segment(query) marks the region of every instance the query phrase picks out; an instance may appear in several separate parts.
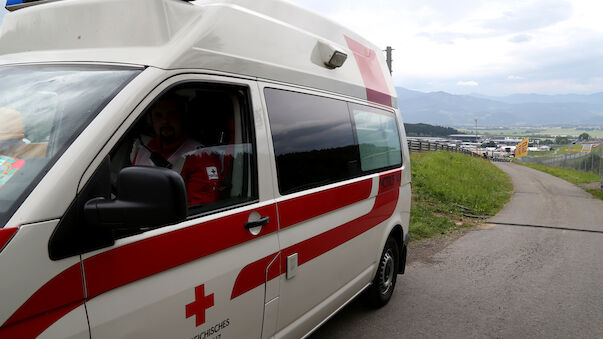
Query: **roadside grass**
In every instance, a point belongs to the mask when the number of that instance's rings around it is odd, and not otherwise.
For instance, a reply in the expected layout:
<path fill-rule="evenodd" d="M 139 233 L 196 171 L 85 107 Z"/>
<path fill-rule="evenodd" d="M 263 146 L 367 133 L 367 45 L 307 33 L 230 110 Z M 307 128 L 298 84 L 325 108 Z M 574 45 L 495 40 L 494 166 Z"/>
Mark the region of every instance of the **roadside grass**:
<path fill-rule="evenodd" d="M 588 192 L 599 199 L 603 200 L 603 191 L 595 189 L 587 189 Z"/>
<path fill-rule="evenodd" d="M 601 177 L 598 175 L 591 172 L 585 172 L 576 170 L 561 168 L 553 167 L 544 165 L 525 163 L 517 161 L 515 164 L 519 164 L 528 167 L 556 176 L 577 185 L 600 181 Z"/>
<path fill-rule="evenodd" d="M 583 149 L 583 146 L 581 145 L 572 145 L 570 146 L 562 146 L 558 148 L 557 154 L 563 154 L 577 151 Z M 573 150 L 575 151 L 570 151 Z"/>
<path fill-rule="evenodd" d="M 493 215 L 501 209 L 510 197 L 513 187 L 511 181 L 505 173 L 486 160 L 462 154 L 441 151 L 437 152 L 411 153 L 411 159 L 413 194 L 413 204 L 411 209 L 410 232 L 411 239 L 417 239 L 430 237 L 461 227 L 467 227 L 476 224 L 478 219 L 467 218 L 464 214 L 478 215 L 482 216 Z"/>
<path fill-rule="evenodd" d="M 549 151 L 533 151 L 530 153 L 528 153 L 535 156 L 539 156 L 550 155 L 555 154 L 555 150 L 551 150 Z"/>
<path fill-rule="evenodd" d="M 517 164 L 535 169 L 555 176 L 577 185 L 593 183 L 594 182 L 601 182 L 601 176 L 597 174 L 590 172 L 585 172 L 571 169 L 559 168 L 548 166 L 536 164 L 525 163 L 519 162 L 514 162 Z M 603 191 L 596 189 L 587 189 L 585 190 L 593 195 L 593 196 L 603 200 Z"/>
<path fill-rule="evenodd" d="M 518 137 L 526 136 L 530 135 L 548 138 L 553 138 L 559 135 L 564 135 L 576 137 L 585 132 L 594 138 L 599 138 L 603 137 L 603 129 L 600 128 L 596 129 L 564 128 L 558 128 L 500 128 L 496 129 L 478 129 L 479 134 L 490 135 L 498 135 Z M 470 128 L 456 128 L 460 131 L 470 134 L 475 134 L 474 130 Z"/>

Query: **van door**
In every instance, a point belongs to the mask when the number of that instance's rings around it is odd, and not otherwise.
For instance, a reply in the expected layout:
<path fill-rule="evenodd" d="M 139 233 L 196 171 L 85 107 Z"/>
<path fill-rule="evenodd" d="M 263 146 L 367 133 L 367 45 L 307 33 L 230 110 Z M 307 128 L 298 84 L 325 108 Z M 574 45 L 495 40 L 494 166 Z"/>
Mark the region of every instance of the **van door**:
<path fill-rule="evenodd" d="M 157 228 L 148 228 L 141 223 L 137 231 L 115 229 L 116 243 L 112 246 L 83 255 L 83 266 L 87 296 L 86 303 L 92 338 L 188 338 L 261 337 L 266 298 L 266 271 L 278 256 L 277 217 L 268 165 L 265 124 L 257 106 L 259 97 L 256 82 L 212 76 L 181 75 L 170 78 L 149 95 L 134 113 L 137 121 L 130 125 L 110 151 L 112 177 L 120 178 L 121 167 L 136 166 L 167 167 L 181 175 L 187 190 L 188 216 L 186 221 Z"/>
<path fill-rule="evenodd" d="M 360 154 L 348 102 L 276 85 L 267 84 L 263 91 L 270 123 L 278 188 L 279 238 L 281 246 L 281 260 L 280 295 L 277 337 L 299 337 L 306 334 L 371 281 L 387 230 L 383 227 L 375 227 L 391 215 L 396 204 L 388 202 L 385 210 L 383 199 L 376 199 L 379 192 L 379 173 L 374 171 L 365 175 L 360 164 Z"/>

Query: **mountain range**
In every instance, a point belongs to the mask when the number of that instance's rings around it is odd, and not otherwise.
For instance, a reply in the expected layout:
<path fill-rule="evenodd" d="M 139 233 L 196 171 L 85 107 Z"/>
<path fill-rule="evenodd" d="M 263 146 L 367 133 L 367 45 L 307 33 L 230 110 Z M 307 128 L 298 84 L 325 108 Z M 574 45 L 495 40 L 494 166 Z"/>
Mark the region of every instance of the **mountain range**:
<path fill-rule="evenodd" d="M 424 123 L 448 126 L 470 126 L 474 124 L 474 118 L 478 119 L 479 126 L 578 126 L 582 125 L 597 126 L 603 126 L 603 92 L 588 95 L 570 94 L 561 95 L 515 94 L 501 97 L 487 96 L 478 94 L 456 95 L 445 92 L 420 92 L 396 86 L 398 97 L 398 104 L 405 123 Z"/>

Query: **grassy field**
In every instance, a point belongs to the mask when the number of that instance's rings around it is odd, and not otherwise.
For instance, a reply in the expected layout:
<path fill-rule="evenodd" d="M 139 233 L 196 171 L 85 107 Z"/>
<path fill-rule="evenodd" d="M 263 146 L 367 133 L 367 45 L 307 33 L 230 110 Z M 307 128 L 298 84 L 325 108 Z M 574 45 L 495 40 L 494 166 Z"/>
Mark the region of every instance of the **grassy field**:
<path fill-rule="evenodd" d="M 502 128 L 498 129 L 478 129 L 478 134 L 489 135 L 499 135 L 520 137 L 523 136 L 545 136 L 549 137 L 556 136 L 570 136 L 577 137 L 581 134 L 586 132 L 592 137 L 599 138 L 603 137 L 603 129 L 586 130 L 578 128 Z M 461 128 L 458 130 L 469 133 L 474 133 L 474 130 L 469 128 Z"/>
<path fill-rule="evenodd" d="M 493 215 L 501 209 L 508 200 L 513 189 L 512 183 L 506 174 L 486 160 L 466 155 L 441 151 L 441 152 L 411 153 L 411 160 L 413 191 L 413 205 L 411 210 L 410 233 L 411 239 L 417 239 L 429 237 L 460 227 L 472 226 L 476 219 L 465 218 L 462 214 L 487 215 Z M 467 208 L 471 211 L 459 209 L 458 204 Z"/>
<path fill-rule="evenodd" d="M 601 177 L 599 175 L 589 172 L 584 172 L 576 170 L 552 167 L 543 165 L 518 162 L 514 162 L 514 163 L 539 170 L 550 174 L 556 176 L 565 180 L 573 183 L 577 185 L 600 181 Z"/>
<path fill-rule="evenodd" d="M 583 146 L 579 144 L 580 145 L 573 145 L 556 147 L 556 154 L 561 154 L 568 153 L 576 151 L 581 151 L 583 148 Z M 575 151 L 570 151 L 573 150 Z"/>

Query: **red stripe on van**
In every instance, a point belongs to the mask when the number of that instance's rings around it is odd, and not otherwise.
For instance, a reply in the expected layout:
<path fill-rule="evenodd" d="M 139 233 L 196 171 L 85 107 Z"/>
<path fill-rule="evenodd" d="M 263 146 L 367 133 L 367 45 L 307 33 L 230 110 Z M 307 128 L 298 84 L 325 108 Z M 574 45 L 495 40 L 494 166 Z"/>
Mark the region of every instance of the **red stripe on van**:
<path fill-rule="evenodd" d="M 35 338 L 43 332 L 54 323 L 65 315 L 83 304 L 83 301 L 79 301 L 54 310 L 41 315 L 4 327 L 0 327 L 0 339 L 7 339 L 20 338 L 24 339 L 29 338 Z"/>
<path fill-rule="evenodd" d="M 392 190 L 377 197 L 373 209 L 367 214 L 359 218 L 294 245 L 282 250 L 283 257 L 287 257 L 292 254 L 298 253 L 298 265 L 302 265 L 354 238 L 371 229 L 389 218 L 393 213 L 397 203 L 399 191 Z M 286 261 L 283 259 L 281 269 L 286 271 Z"/>
<path fill-rule="evenodd" d="M 34 293 L 3 325 L 4 326 L 56 309 L 75 302 L 83 301 L 84 295 L 81 267 L 79 261 L 50 280 Z"/>
<path fill-rule="evenodd" d="M 278 262 L 269 267 L 268 272 L 266 272 L 268 266 L 280 253 L 272 253 L 272 254 L 245 266 L 241 271 L 237 277 L 231 294 L 231 300 L 249 291 L 254 288 L 263 284 L 267 280 L 269 281 L 281 275 L 280 266 Z"/>
<path fill-rule="evenodd" d="M 367 91 L 367 100 L 390 106 L 392 106 L 392 100 L 387 83 L 377 57 L 373 50 L 354 40 L 347 36 L 345 36 L 348 46 L 353 53 L 357 63 Z"/>
<path fill-rule="evenodd" d="M 366 199 L 370 196 L 372 185 L 372 179 L 369 179 L 343 186 L 338 187 L 327 190 L 290 199 L 278 203 L 280 228 L 282 229 L 287 227 L 310 219 Z"/>
<path fill-rule="evenodd" d="M 16 227 L 12 227 L 10 228 L 0 228 L 0 252 L 2 251 L 5 246 L 10 240 L 18 230 L 18 228 Z"/>
<path fill-rule="evenodd" d="M 101 253 L 84 260 L 84 268 L 88 298 L 92 298 L 106 292 L 116 288 L 218 252 L 276 231 L 277 225 L 276 205 L 272 204 L 255 210 L 263 216 L 270 216 L 270 222 L 262 228 L 260 235 L 256 236 L 251 235 L 244 227 L 252 210 L 243 212 L 217 219 L 193 226 L 177 230 L 129 244 Z"/>
<path fill-rule="evenodd" d="M 380 174 L 380 183 L 379 194 L 376 198 L 374 205 L 370 212 L 356 219 L 282 250 L 283 258 L 295 253 L 298 253 L 298 265 L 302 265 L 375 227 L 392 216 L 395 210 L 399 196 L 399 188 L 401 184 L 401 171 L 397 169 Z M 250 264 L 243 268 L 236 279 L 231 296 L 233 299 L 263 284 L 266 278 L 269 281 L 286 272 L 286 261 L 281 259 L 281 274 L 266 274 L 265 269 L 269 260 L 278 253 L 275 253 Z"/>

